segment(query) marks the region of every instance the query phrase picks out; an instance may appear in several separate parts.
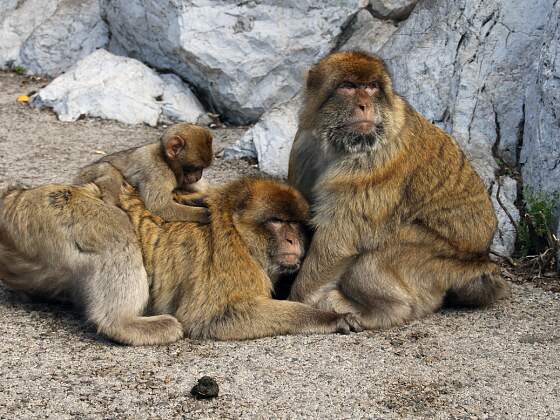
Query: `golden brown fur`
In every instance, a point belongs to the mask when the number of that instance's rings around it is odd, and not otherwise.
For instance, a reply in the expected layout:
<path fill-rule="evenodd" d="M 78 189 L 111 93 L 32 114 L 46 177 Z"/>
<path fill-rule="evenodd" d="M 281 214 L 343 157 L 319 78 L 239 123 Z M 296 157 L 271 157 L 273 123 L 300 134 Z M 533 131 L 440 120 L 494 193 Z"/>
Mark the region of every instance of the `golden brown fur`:
<path fill-rule="evenodd" d="M 204 193 L 208 187 L 207 182 L 202 177 L 203 170 L 212 164 L 212 137 L 209 131 L 202 127 L 186 123 L 182 123 L 171 126 L 164 132 L 159 142 L 114 153 L 104 157 L 92 164 L 83 168 L 75 181 L 77 184 L 96 183 L 104 192 L 104 201 L 114 203 L 121 185 L 113 180 L 120 178 L 119 171 L 126 180 L 137 189 L 151 211 L 169 221 L 183 221 L 208 222 L 208 212 L 206 208 L 195 205 L 200 199 L 200 194 L 194 195 L 190 201 L 184 200 L 184 204 L 179 204 L 173 200 L 173 191 L 179 188 L 183 190 Z"/>
<path fill-rule="evenodd" d="M 356 314 L 362 326 L 372 329 L 386 327 L 421 317 L 438 309 L 446 296 L 454 304 L 483 307 L 508 294 L 508 286 L 500 277 L 498 269 L 487 255 L 496 227 L 496 219 L 490 199 L 482 182 L 454 140 L 419 114 L 403 99 L 394 93 L 384 63 L 377 57 L 357 52 L 342 52 L 328 56 L 311 69 L 307 85 L 305 102 L 290 158 L 289 181 L 301 190 L 311 202 L 315 232 L 309 253 L 292 289 L 291 298 L 323 308 Z M 356 128 L 356 116 L 369 121 Z M 370 85 L 369 96 L 361 92 Z"/>
<path fill-rule="evenodd" d="M 294 189 L 274 181 L 254 179 L 244 179 L 210 191 L 206 200 L 212 215 L 211 225 L 200 225 L 185 223 L 166 223 L 146 210 L 141 200 L 129 192 L 121 195 L 121 205 L 128 213 L 140 239 L 146 268 L 152 282 L 153 309 L 157 313 L 171 313 L 182 323 L 187 335 L 194 338 L 235 339 L 247 339 L 280 334 L 309 333 L 324 333 L 359 329 L 352 318 L 316 309 L 299 303 L 270 299 L 274 278 L 283 272 L 296 269 L 303 254 L 303 239 L 299 225 L 307 219 L 307 204 Z M 290 225 L 297 237 L 290 237 L 288 247 L 296 246 L 299 254 L 297 265 L 286 267 L 282 250 L 284 246 L 269 227 L 269 223 Z"/>
<path fill-rule="evenodd" d="M 300 227 L 307 214 L 307 204 L 295 190 L 276 182 L 261 180 L 243 180 L 209 192 L 208 202 L 213 215 L 211 225 L 182 222 L 166 222 L 146 210 L 140 198 L 130 190 L 123 195 L 123 206 L 129 210 L 134 229 L 126 213 L 101 199 L 105 196 L 96 184 L 82 186 L 50 185 L 30 189 L 16 188 L 0 193 L 0 279 L 9 287 L 35 296 L 71 301 L 101 333 L 118 342 L 135 345 L 162 344 L 176 341 L 186 333 L 193 338 L 244 339 L 279 334 L 345 332 L 359 329 L 353 317 L 315 309 L 300 303 L 271 300 L 270 295 L 272 282 L 279 273 L 298 269 L 304 251 Z M 113 182 L 121 184 L 118 173 Z"/>

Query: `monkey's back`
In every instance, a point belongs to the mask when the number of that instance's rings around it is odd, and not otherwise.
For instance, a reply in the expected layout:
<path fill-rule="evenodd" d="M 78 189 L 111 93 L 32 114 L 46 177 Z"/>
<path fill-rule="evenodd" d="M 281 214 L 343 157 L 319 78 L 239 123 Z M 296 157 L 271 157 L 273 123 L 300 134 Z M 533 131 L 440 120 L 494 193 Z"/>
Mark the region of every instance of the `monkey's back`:
<path fill-rule="evenodd" d="M 136 240 L 127 215 L 118 208 L 108 205 L 101 200 L 101 193 L 96 185 L 75 186 L 56 184 L 52 184 L 30 189 L 15 189 L 6 193 L 1 200 L 0 215 L 0 272 L 9 274 L 4 278 L 10 287 L 50 297 L 58 297 L 71 287 L 71 283 L 89 269 L 89 264 L 100 255 L 112 255 L 113 249 L 128 249 L 128 258 L 140 257 L 139 252 L 128 248 L 131 243 L 136 245 Z M 49 243 L 43 243 L 46 237 Z"/>

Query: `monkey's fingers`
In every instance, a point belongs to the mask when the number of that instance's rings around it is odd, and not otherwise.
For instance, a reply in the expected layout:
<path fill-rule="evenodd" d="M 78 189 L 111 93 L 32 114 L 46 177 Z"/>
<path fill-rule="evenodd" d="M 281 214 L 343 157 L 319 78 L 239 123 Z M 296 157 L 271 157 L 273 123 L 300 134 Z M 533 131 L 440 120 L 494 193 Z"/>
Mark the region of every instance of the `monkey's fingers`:
<path fill-rule="evenodd" d="M 185 205 L 199 207 L 203 207 L 207 208 L 208 204 L 206 200 L 209 196 L 205 193 L 186 193 L 174 192 L 174 199 L 179 203 Z"/>
<path fill-rule="evenodd" d="M 126 195 L 136 195 L 136 191 L 134 187 L 127 182 L 128 181 L 123 180 L 121 186 L 121 194 Z"/>
<path fill-rule="evenodd" d="M 357 316 L 354 314 L 349 313 L 341 315 L 338 321 L 337 326 L 337 333 L 344 334 L 349 334 L 352 332 L 362 332 L 364 329 L 359 322 Z"/>

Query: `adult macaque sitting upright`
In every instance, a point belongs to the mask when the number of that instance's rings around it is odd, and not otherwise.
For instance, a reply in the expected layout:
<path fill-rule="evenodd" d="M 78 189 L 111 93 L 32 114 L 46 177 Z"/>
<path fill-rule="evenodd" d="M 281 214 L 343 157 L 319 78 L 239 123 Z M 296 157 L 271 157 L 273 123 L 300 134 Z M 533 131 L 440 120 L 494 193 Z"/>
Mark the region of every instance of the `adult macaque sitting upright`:
<path fill-rule="evenodd" d="M 496 229 L 496 219 L 490 199 L 482 182 L 455 141 L 448 135 L 425 119 L 402 98 L 393 92 L 392 83 L 383 61 L 375 56 L 359 52 L 339 52 L 326 57 L 310 69 L 297 133 L 290 156 L 289 179 L 311 202 L 315 232 L 309 252 L 291 292 L 291 299 L 343 313 L 354 313 L 363 327 L 370 329 L 388 327 L 421 317 L 438 309 L 445 299 L 454 304 L 470 306 L 485 306 L 506 295 L 510 289 L 500 276 L 498 268 L 489 258 L 489 247 Z"/>

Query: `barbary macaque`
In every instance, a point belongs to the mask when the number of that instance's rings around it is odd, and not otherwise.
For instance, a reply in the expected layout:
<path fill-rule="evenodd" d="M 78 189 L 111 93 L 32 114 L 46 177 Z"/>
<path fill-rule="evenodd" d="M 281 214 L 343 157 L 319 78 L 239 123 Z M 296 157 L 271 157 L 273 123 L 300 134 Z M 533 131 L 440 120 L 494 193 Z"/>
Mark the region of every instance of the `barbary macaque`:
<path fill-rule="evenodd" d="M 361 329 L 353 316 L 316 309 L 301 303 L 272 300 L 271 293 L 274 281 L 280 274 L 298 270 L 305 252 L 301 225 L 307 219 L 308 205 L 297 191 L 279 182 L 256 179 L 239 180 L 222 187 L 209 190 L 206 200 L 212 215 L 210 223 L 168 222 L 148 211 L 140 197 L 117 173 L 113 181 L 122 188 L 118 202 L 128 213 L 105 201 L 102 189 L 94 183 L 78 186 L 53 184 L 34 188 L 12 188 L 0 193 L 0 280 L 9 287 L 37 297 L 72 302 L 102 334 L 117 342 L 133 345 L 164 344 L 173 342 L 183 337 L 229 340 L 248 339 L 280 334 L 349 332 Z"/>
<path fill-rule="evenodd" d="M 105 193 L 104 198 L 107 202 L 114 203 L 120 192 L 120 184 L 113 181 L 119 178 L 118 171 L 124 176 L 125 180 L 137 189 L 151 212 L 169 221 L 187 221 L 208 223 L 208 210 L 204 207 L 202 198 L 208 183 L 202 178 L 203 170 L 210 166 L 213 158 L 211 133 L 203 127 L 186 123 L 181 123 L 172 126 L 164 132 L 159 142 L 118 152 L 105 156 L 94 163 L 82 169 L 75 182 L 82 185 L 91 182 L 98 184 Z M 175 202 L 173 194 L 176 189 L 193 192 L 188 201 L 183 194 L 182 204 Z"/>
<path fill-rule="evenodd" d="M 334 52 L 309 69 L 299 126 L 290 155 L 289 180 L 311 203 L 314 234 L 310 249 L 291 291 L 290 299 L 341 313 L 354 313 L 363 328 L 371 329 L 384 328 L 422 317 L 438 309 L 444 301 L 458 305 L 486 306 L 507 295 L 510 288 L 500 275 L 498 267 L 489 258 L 489 249 L 497 224 L 492 204 L 483 183 L 454 139 L 424 118 L 393 90 L 392 82 L 384 62 L 376 56 L 360 52 Z"/>

